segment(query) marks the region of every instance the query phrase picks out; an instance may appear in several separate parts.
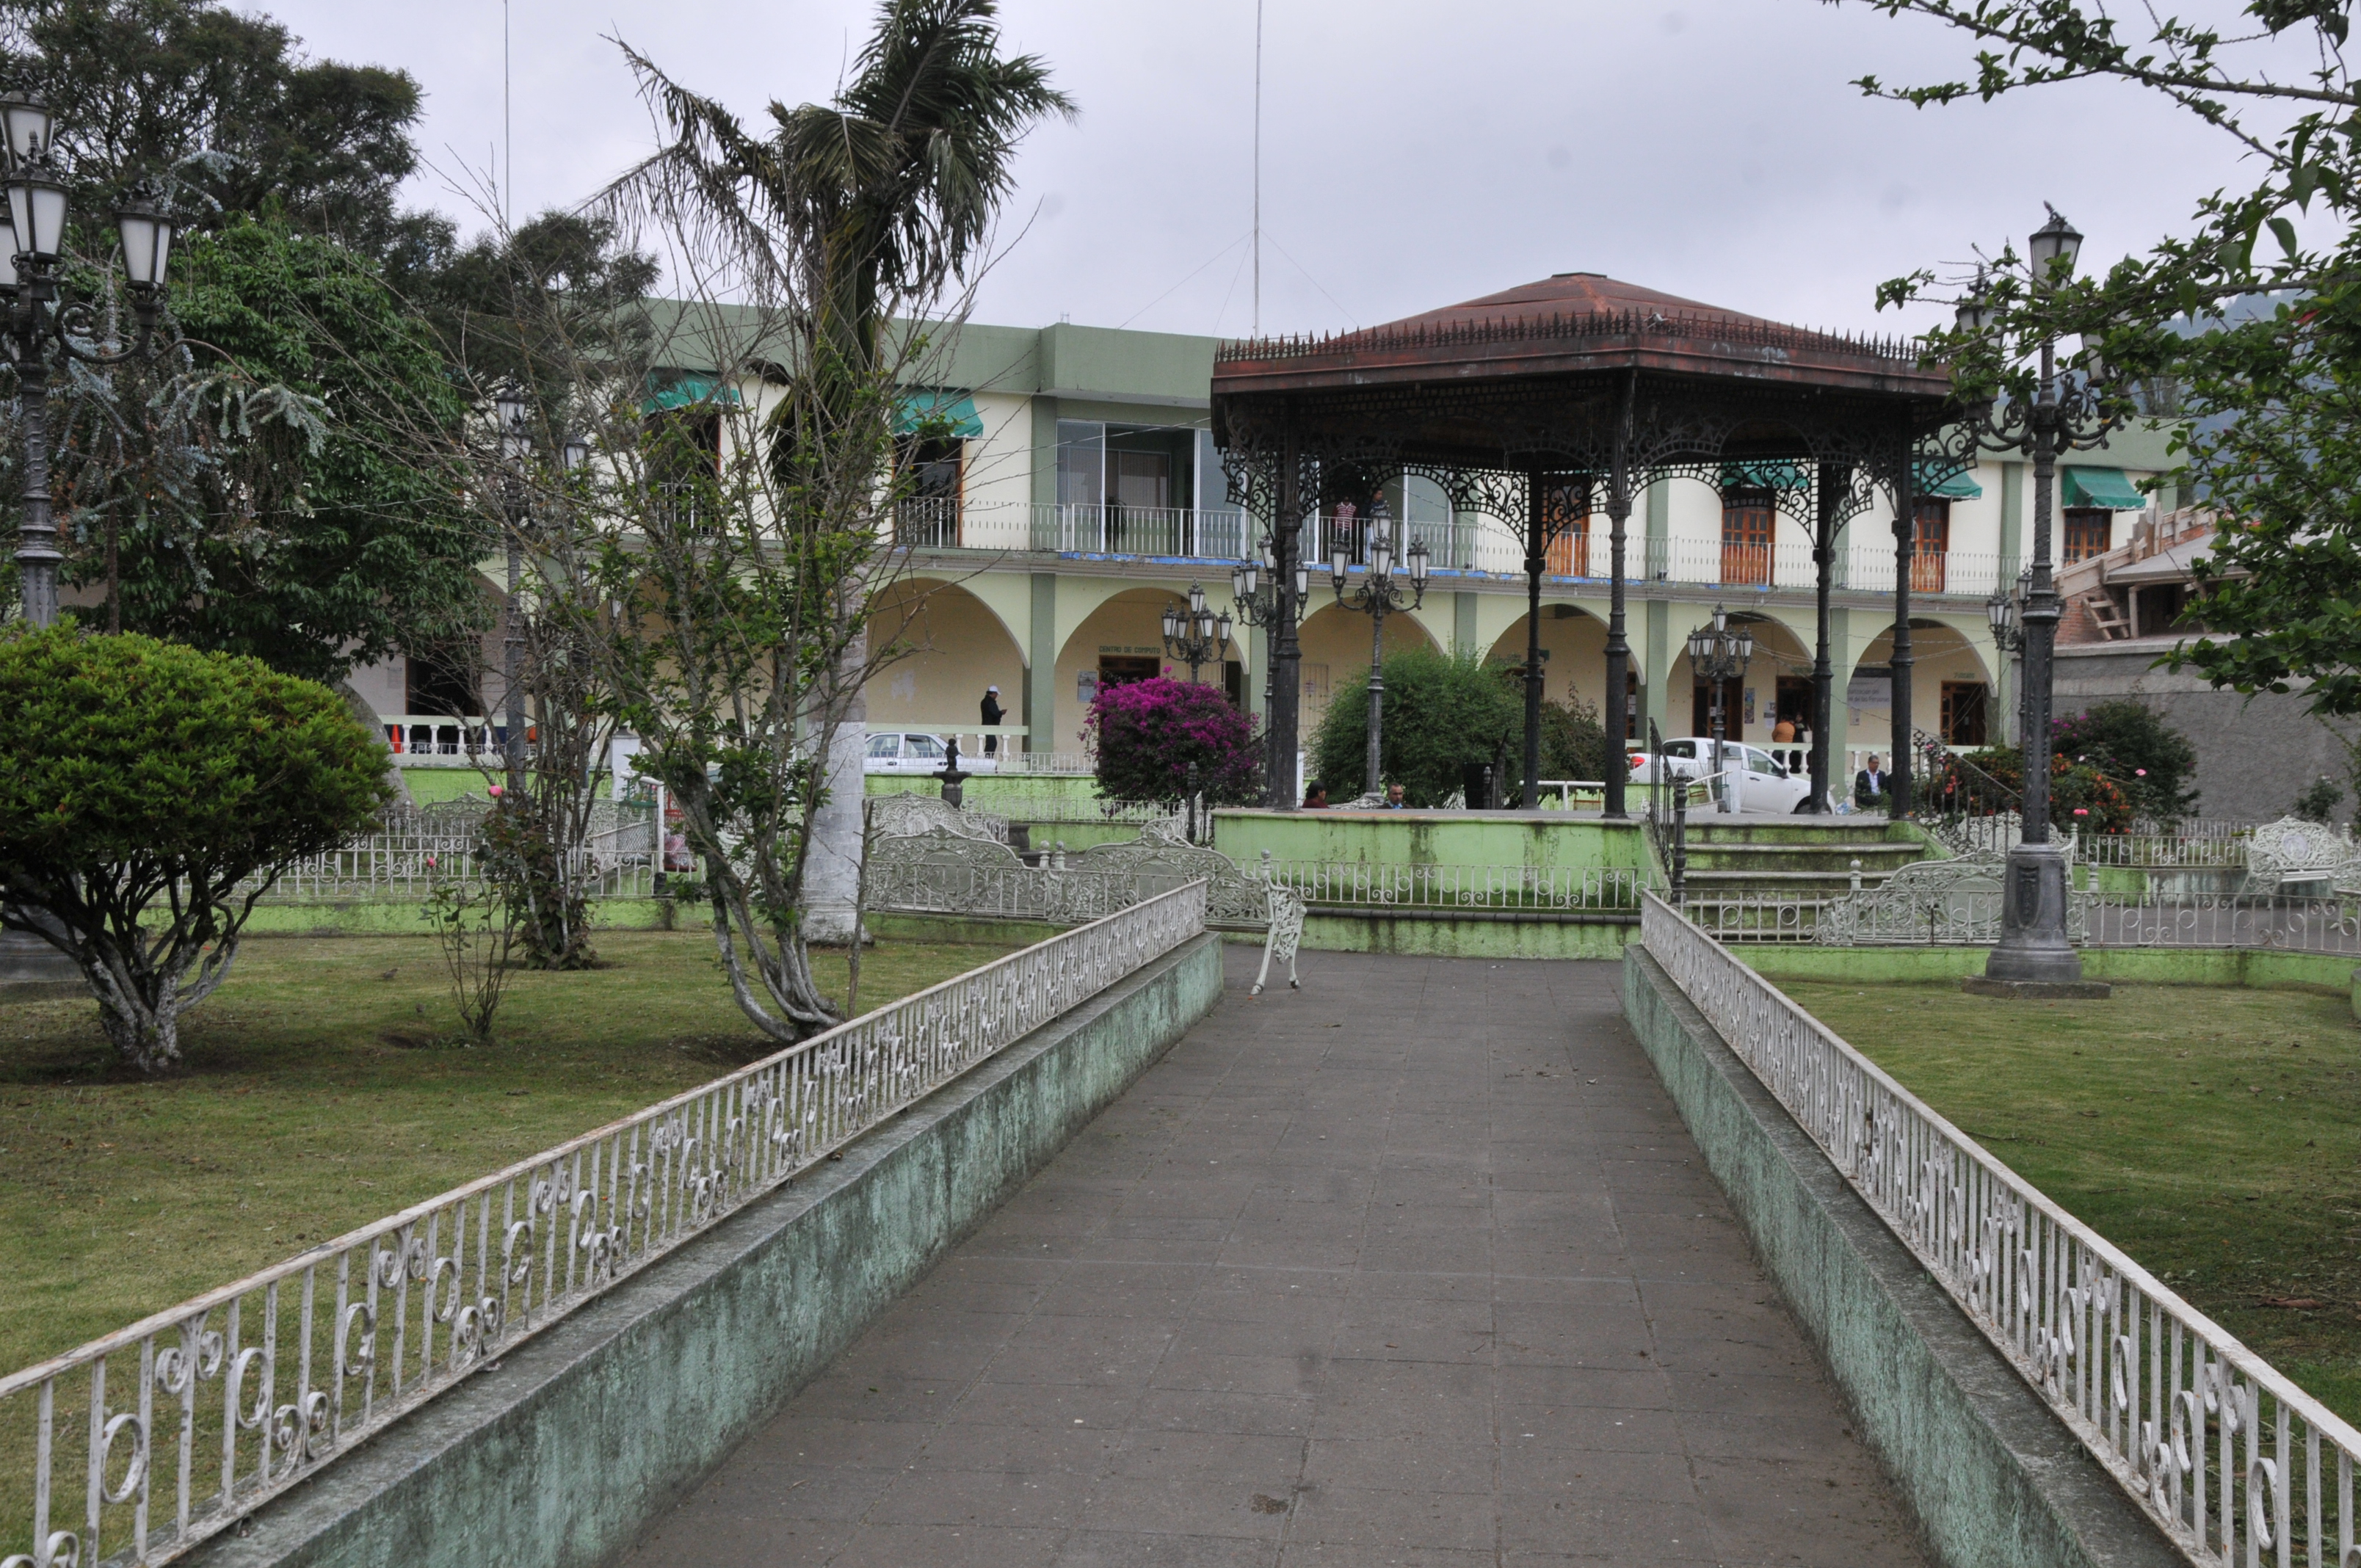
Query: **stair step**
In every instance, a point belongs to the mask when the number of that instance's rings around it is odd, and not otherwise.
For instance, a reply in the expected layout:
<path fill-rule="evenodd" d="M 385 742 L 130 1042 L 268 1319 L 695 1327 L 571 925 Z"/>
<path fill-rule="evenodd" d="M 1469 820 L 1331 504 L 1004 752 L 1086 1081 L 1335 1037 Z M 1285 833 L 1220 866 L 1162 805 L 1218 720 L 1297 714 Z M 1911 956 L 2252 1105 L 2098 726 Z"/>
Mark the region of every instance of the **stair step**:
<path fill-rule="evenodd" d="M 1700 869 L 1693 866 L 1686 871 L 1686 881 L 1692 885 L 1702 883 L 1763 888 L 1766 891 L 1812 885 L 1850 888 L 1850 871 L 1776 871 Z M 1885 881 L 1884 873 L 1874 872 L 1865 867 L 1861 874 L 1864 888 Z"/>

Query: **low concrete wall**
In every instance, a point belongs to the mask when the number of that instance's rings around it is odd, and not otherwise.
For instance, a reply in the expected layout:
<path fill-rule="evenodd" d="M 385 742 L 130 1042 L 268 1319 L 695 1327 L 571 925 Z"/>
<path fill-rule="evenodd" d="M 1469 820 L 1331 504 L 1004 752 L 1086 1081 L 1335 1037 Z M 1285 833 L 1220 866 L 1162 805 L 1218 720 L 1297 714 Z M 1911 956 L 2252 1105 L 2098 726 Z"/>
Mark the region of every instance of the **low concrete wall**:
<path fill-rule="evenodd" d="M 2081 948 L 2086 978 L 2125 983 L 2301 988 L 2347 992 L 2355 969 L 2355 956 L 2291 952 L 2266 948 Z M 1772 980 L 1839 981 L 1876 983 L 1947 981 L 1983 973 L 1991 949 L 1981 947 L 1840 947 L 1733 943 L 1729 949 L 1753 970 Z"/>
<path fill-rule="evenodd" d="M 1499 865 L 1563 869 L 1644 867 L 1650 863 L 1643 824 L 1571 817 L 1565 812 L 1273 811 L 1224 808 L 1215 812 L 1213 846 L 1244 866 L 1253 866 L 1266 849 L 1277 860 L 1422 865 Z"/>
<path fill-rule="evenodd" d="M 1822 1354 L 1855 1413 L 1859 1430 L 1912 1506 L 1935 1558 L 1957 1568 L 2164 1568 L 2185 1561 L 1960 1311 L 1696 1010 L 1642 947 L 1624 954 L 1625 1012 L 1764 1266 Z"/>
<path fill-rule="evenodd" d="M 590 1568 L 612 1556 L 763 1422 L 1214 1004 L 1224 985 L 1219 943 L 1206 934 L 1044 1027 L 779 1192 L 755 1203 L 440 1398 L 253 1517 L 249 1533 L 215 1538 L 186 1560 L 207 1568 Z"/>
<path fill-rule="evenodd" d="M 1604 912 L 1582 915 L 1514 911 L 1349 910 L 1315 906 L 1308 910 L 1301 947 L 1310 950 L 1412 954 L 1438 957 L 1539 959 L 1615 959 L 1639 934 L 1637 913 Z"/>

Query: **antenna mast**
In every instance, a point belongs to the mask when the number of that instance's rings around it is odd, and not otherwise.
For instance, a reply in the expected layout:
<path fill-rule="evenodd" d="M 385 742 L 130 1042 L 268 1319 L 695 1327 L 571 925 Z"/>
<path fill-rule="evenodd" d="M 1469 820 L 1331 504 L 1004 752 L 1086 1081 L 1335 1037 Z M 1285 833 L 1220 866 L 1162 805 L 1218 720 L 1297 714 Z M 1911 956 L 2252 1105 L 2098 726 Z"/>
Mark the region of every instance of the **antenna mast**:
<path fill-rule="evenodd" d="M 1260 250 L 1260 138 L 1262 110 L 1262 70 L 1263 0 L 1257 0 L 1255 46 L 1253 144 L 1253 202 L 1252 237 L 1253 274 L 1252 335 L 1259 336 Z"/>

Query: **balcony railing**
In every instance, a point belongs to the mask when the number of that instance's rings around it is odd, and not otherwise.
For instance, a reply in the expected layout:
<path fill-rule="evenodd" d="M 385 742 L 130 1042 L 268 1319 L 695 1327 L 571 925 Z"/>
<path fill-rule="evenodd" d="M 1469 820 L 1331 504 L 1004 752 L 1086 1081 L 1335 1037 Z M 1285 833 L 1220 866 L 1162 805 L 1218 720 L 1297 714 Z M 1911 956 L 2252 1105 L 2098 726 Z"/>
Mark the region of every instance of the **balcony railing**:
<path fill-rule="evenodd" d="M 983 503 L 925 497 L 901 503 L 895 523 L 896 543 L 906 548 L 1229 563 L 1259 542 L 1259 529 L 1237 510 L 1088 504 Z M 1716 537 L 1648 540 L 1635 529 L 1627 543 L 1626 582 L 1807 591 L 1817 581 L 1811 549 L 1803 543 L 1727 543 Z M 1409 521 L 1406 541 L 1424 543 L 1434 573 L 1520 578 L 1525 567 L 1522 539 L 1495 521 L 1464 517 Z M 2015 561 L 1994 554 L 1922 551 L 1911 559 L 1911 591 L 1928 597 L 1982 598 L 2014 576 Z M 1319 514 L 1305 521 L 1298 547 L 1316 571 L 1341 544 L 1350 566 L 1366 566 L 1367 519 Z M 1835 586 L 1851 592 L 1889 594 L 1895 585 L 1895 553 L 1883 540 L 1838 551 L 1834 563 Z M 1605 543 L 1585 532 L 1554 540 L 1543 558 L 1546 577 L 1560 582 L 1604 581 L 1610 563 Z"/>

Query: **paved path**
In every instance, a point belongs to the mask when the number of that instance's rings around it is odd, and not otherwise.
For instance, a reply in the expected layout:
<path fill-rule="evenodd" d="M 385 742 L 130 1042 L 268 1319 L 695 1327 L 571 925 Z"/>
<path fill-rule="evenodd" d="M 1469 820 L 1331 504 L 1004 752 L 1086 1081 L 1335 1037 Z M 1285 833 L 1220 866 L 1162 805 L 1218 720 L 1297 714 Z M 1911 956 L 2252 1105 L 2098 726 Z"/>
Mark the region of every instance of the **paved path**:
<path fill-rule="evenodd" d="M 1207 1020 L 642 1542 L 631 1564 L 1102 1565 L 1122 1568 L 1573 1563 L 1908 1566 L 1922 1562 L 1902 1508 L 1848 1429 L 1840 1402 L 1771 1291 L 1620 1013 L 1618 965 L 1304 955 L 1305 990 L 1248 998 L 1253 948 L 1230 948 L 1228 994 Z"/>

